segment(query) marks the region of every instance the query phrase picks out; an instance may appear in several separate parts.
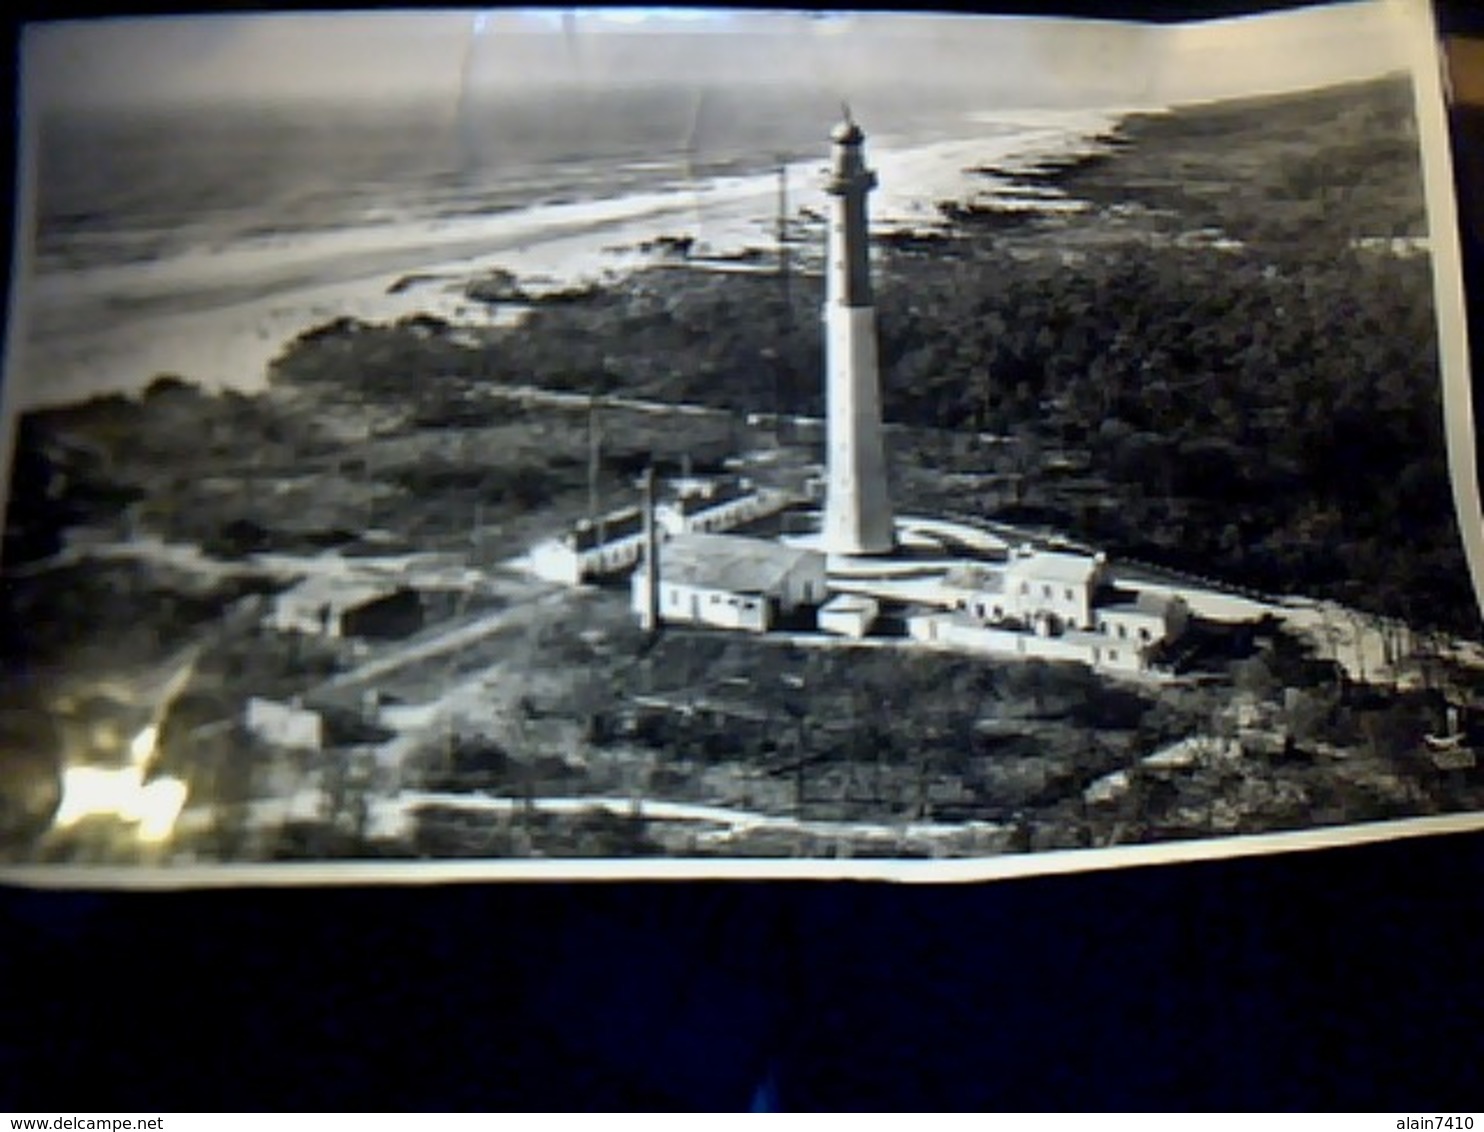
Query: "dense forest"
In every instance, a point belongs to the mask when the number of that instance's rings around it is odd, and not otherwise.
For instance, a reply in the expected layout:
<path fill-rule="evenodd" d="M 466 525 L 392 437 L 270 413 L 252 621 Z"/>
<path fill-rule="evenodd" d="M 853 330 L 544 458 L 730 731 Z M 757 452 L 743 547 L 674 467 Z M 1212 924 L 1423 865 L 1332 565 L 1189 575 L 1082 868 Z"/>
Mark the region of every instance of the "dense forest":
<path fill-rule="evenodd" d="M 1055 254 L 1027 255 L 1014 238 L 967 236 L 960 257 L 921 257 L 890 272 L 880 308 L 889 403 L 904 419 L 1005 431 L 1034 428 L 1044 441 L 1084 448 L 1117 495 L 1119 507 L 1090 520 L 1069 508 L 1055 518 L 1118 552 L 1133 553 L 1269 589 L 1331 596 L 1420 623 L 1476 633 L 1479 617 L 1463 558 L 1447 471 L 1428 258 L 1413 252 L 1425 232 L 1418 152 L 1412 130 L 1410 85 L 1401 79 L 1309 95 L 1216 106 L 1132 119 L 1112 155 L 1057 175 L 1063 189 L 1098 206 L 1091 220 L 1072 220 Z M 1099 240 L 1076 230 L 1101 225 Z"/>

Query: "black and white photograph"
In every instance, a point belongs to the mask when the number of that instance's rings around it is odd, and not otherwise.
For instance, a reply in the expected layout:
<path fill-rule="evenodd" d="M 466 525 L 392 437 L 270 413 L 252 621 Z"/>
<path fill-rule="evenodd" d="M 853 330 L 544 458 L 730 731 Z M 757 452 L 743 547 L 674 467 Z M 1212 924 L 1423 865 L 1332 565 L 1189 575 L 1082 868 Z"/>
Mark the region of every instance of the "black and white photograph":
<path fill-rule="evenodd" d="M 6 513 L 0 568 L 0 858 L 13 875 L 62 877 L 81 866 L 168 873 L 242 863 L 373 862 L 388 873 L 445 862 L 487 863 L 495 875 L 692 874 L 868 877 L 1103 867 L 1127 851 L 1184 854 L 1484 823 L 1484 631 L 1470 558 L 1484 538 L 1478 510 L 1449 170 L 1426 124 L 1442 114 L 1426 4 L 1375 0 L 1177 24 L 991 16 L 626 8 L 231 15 L 40 23 L 24 33 L 20 201 L 3 406 Z"/>

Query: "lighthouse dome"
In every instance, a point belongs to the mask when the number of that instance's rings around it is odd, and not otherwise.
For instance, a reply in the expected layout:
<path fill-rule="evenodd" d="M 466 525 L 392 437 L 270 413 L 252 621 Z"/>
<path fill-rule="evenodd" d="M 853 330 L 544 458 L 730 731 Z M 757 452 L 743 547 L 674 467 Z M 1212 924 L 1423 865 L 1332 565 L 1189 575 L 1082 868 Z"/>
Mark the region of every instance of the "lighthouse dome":
<path fill-rule="evenodd" d="M 831 138 L 835 143 L 851 145 L 860 143 L 864 139 L 864 134 L 856 123 L 850 119 L 838 124 L 831 133 Z"/>

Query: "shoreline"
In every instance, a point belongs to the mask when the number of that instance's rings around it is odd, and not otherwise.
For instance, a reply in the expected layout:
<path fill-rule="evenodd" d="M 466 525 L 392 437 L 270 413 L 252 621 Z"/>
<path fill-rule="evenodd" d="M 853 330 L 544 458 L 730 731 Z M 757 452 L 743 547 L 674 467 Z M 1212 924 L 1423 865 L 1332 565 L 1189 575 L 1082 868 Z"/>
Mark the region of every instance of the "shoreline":
<path fill-rule="evenodd" d="M 157 376 L 171 373 L 210 391 L 258 392 L 267 388 L 267 363 L 302 332 L 342 317 L 385 323 L 423 313 L 469 328 L 488 328 L 494 309 L 463 295 L 463 283 L 497 267 L 525 280 L 548 279 L 553 286 L 604 284 L 665 260 L 663 254 L 614 253 L 664 236 L 692 238 L 696 268 L 756 246 L 772 251 L 777 199 L 776 172 L 714 178 L 694 190 L 656 191 L 394 228 L 370 247 L 366 228 L 260 241 L 225 252 L 206 250 L 162 262 L 103 268 L 36 278 L 24 298 L 29 320 L 8 400 L 15 413 L 74 405 L 104 393 L 138 394 Z M 989 163 L 1030 171 L 1046 160 L 1078 160 L 1098 151 L 1125 112 L 1098 112 L 1009 134 L 983 134 L 872 153 L 885 187 L 872 226 L 880 233 L 946 228 L 937 204 L 993 201 L 997 185 L 972 171 Z M 824 203 L 813 160 L 788 165 L 791 216 L 809 225 Z M 427 276 L 441 284 L 393 288 L 401 276 Z M 997 187 L 1013 198 L 1010 180 Z M 45 384 L 26 376 L 47 374 Z"/>

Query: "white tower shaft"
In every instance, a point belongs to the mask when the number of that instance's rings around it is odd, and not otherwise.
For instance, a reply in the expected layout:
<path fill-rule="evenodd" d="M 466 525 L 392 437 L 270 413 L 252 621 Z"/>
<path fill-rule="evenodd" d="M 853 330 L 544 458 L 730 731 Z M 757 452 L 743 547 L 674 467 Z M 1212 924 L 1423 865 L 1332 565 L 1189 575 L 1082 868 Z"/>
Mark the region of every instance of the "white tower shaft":
<path fill-rule="evenodd" d="M 825 314 L 828 434 L 828 484 L 823 532 L 824 550 L 833 554 L 862 555 L 888 553 L 894 546 L 894 524 L 888 487 L 881 418 L 876 326 L 869 272 L 867 195 L 876 185 L 875 173 L 865 168 L 861 147 L 865 135 L 849 119 L 834 131 L 833 171 L 825 187 L 831 197 Z"/>

